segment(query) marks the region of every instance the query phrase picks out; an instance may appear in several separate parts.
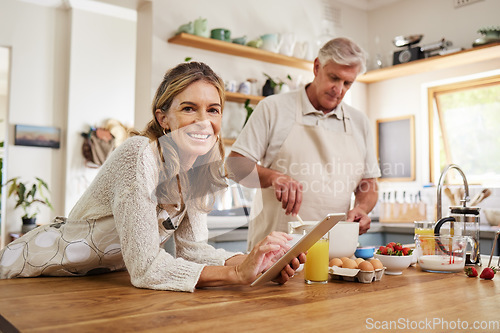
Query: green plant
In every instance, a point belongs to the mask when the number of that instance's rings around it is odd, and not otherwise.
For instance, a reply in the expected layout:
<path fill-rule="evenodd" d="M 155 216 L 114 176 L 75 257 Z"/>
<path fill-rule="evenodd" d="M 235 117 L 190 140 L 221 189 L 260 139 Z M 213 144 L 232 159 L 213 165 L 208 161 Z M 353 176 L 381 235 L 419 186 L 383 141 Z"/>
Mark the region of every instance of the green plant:
<path fill-rule="evenodd" d="M 254 108 L 250 106 L 250 99 L 247 99 L 244 104 L 244 106 L 247 112 L 247 115 L 245 120 L 243 126 L 245 126 L 254 109 Z"/>
<path fill-rule="evenodd" d="M 267 78 L 270 82 L 270 87 L 274 89 L 278 85 L 280 90 L 281 88 L 285 82 L 281 80 L 279 80 L 275 81 L 271 76 L 265 73 L 263 73 Z M 285 77 L 291 81 L 293 80 L 289 74 Z"/>
<path fill-rule="evenodd" d="M 37 207 L 33 206 L 34 204 L 47 205 L 50 209 L 54 209 L 48 197 L 45 192 L 50 193 L 47 183 L 36 176 L 36 182 L 30 184 L 19 180 L 20 177 L 15 177 L 10 179 L 6 182 L 5 186 L 10 185 L 8 188 L 8 197 L 15 196 L 16 200 L 17 200 L 15 208 L 21 207 L 24 212 L 23 219 L 30 219 L 36 217 L 39 211 Z"/>

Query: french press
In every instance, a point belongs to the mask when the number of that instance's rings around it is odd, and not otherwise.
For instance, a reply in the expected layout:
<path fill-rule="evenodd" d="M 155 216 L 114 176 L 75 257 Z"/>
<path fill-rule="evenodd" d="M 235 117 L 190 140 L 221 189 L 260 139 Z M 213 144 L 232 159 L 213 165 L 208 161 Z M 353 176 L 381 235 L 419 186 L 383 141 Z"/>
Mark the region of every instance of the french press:
<path fill-rule="evenodd" d="M 472 238 L 474 246 L 471 252 L 466 254 L 466 265 L 481 265 L 480 259 L 479 236 L 479 225 L 480 227 L 479 213 L 480 207 L 467 207 L 466 205 L 469 200 L 469 190 L 467 180 L 462 170 L 456 164 L 449 164 L 443 171 L 440 177 L 438 185 L 437 208 L 437 215 L 438 220 L 435 225 L 434 230 L 435 235 L 438 236 L 441 234 L 441 228 L 444 223 L 450 222 L 449 234 L 452 236 L 468 236 Z M 441 202 L 441 191 L 445 176 L 448 171 L 453 168 L 457 170 L 462 177 L 464 184 L 464 198 L 461 200 L 462 206 L 450 206 L 450 216 L 441 219 L 441 213 L 442 209 Z"/>
<path fill-rule="evenodd" d="M 449 222 L 450 226 L 449 232 L 451 236 L 468 236 L 472 239 L 474 247 L 471 252 L 466 254 L 466 265 L 480 265 L 479 238 L 479 227 L 480 223 L 479 216 L 480 207 L 452 206 L 450 209 L 450 216 L 440 219 L 436 224 L 434 230 L 435 235 L 442 234 L 441 228 L 444 223 Z"/>

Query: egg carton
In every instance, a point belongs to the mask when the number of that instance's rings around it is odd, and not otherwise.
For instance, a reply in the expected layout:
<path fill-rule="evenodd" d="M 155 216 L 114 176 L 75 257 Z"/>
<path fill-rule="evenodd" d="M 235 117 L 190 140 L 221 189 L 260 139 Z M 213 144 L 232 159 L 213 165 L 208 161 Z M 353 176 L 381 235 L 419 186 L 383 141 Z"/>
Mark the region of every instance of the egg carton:
<path fill-rule="evenodd" d="M 380 281 L 384 275 L 385 267 L 377 269 L 373 271 L 363 271 L 359 269 L 343 268 L 337 266 L 333 266 L 329 268 L 329 272 L 331 279 L 336 280 L 353 281 L 357 281 L 363 283 L 370 283 L 374 281 Z"/>

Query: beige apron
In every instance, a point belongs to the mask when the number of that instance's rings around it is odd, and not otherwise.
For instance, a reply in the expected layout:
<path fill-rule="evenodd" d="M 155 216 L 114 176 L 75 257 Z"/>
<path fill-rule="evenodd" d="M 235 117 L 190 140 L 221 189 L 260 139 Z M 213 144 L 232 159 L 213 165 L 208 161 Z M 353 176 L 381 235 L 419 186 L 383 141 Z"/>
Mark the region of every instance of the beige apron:
<path fill-rule="evenodd" d="M 344 132 L 329 131 L 319 126 L 311 126 L 302 124 L 302 110 L 307 108 L 309 101 L 305 101 L 306 95 L 300 94 L 298 98 L 296 117 L 296 121 L 280 149 L 270 168 L 288 175 L 300 182 L 303 186 L 303 200 L 299 212 L 302 220 L 319 220 L 329 213 L 345 213 L 349 210 L 352 193 L 359 183 L 364 172 L 364 159 L 352 135 L 351 120 L 342 108 Z M 296 216 L 286 215 L 281 203 L 276 198 L 273 187 L 257 190 L 251 211 L 251 217 L 249 225 L 248 246 L 249 250 L 272 231 L 280 231 L 287 232 L 287 225 L 289 221 L 296 221 Z"/>

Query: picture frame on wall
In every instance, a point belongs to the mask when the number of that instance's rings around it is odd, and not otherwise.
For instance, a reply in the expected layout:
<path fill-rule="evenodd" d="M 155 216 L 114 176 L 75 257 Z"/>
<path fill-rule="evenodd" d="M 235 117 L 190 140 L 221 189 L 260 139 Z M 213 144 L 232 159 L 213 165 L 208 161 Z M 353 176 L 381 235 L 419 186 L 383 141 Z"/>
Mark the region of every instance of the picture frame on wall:
<path fill-rule="evenodd" d="M 37 147 L 43 147 L 59 149 L 60 147 L 61 136 L 61 132 L 60 128 L 54 127 L 37 126 L 27 125 L 15 125 L 14 145 Z"/>
<path fill-rule="evenodd" d="M 413 115 L 404 116 L 377 120 L 376 131 L 377 151 L 377 155 L 382 176 L 381 175 L 380 181 L 414 181 L 416 177 L 415 174 L 415 127 Z"/>

